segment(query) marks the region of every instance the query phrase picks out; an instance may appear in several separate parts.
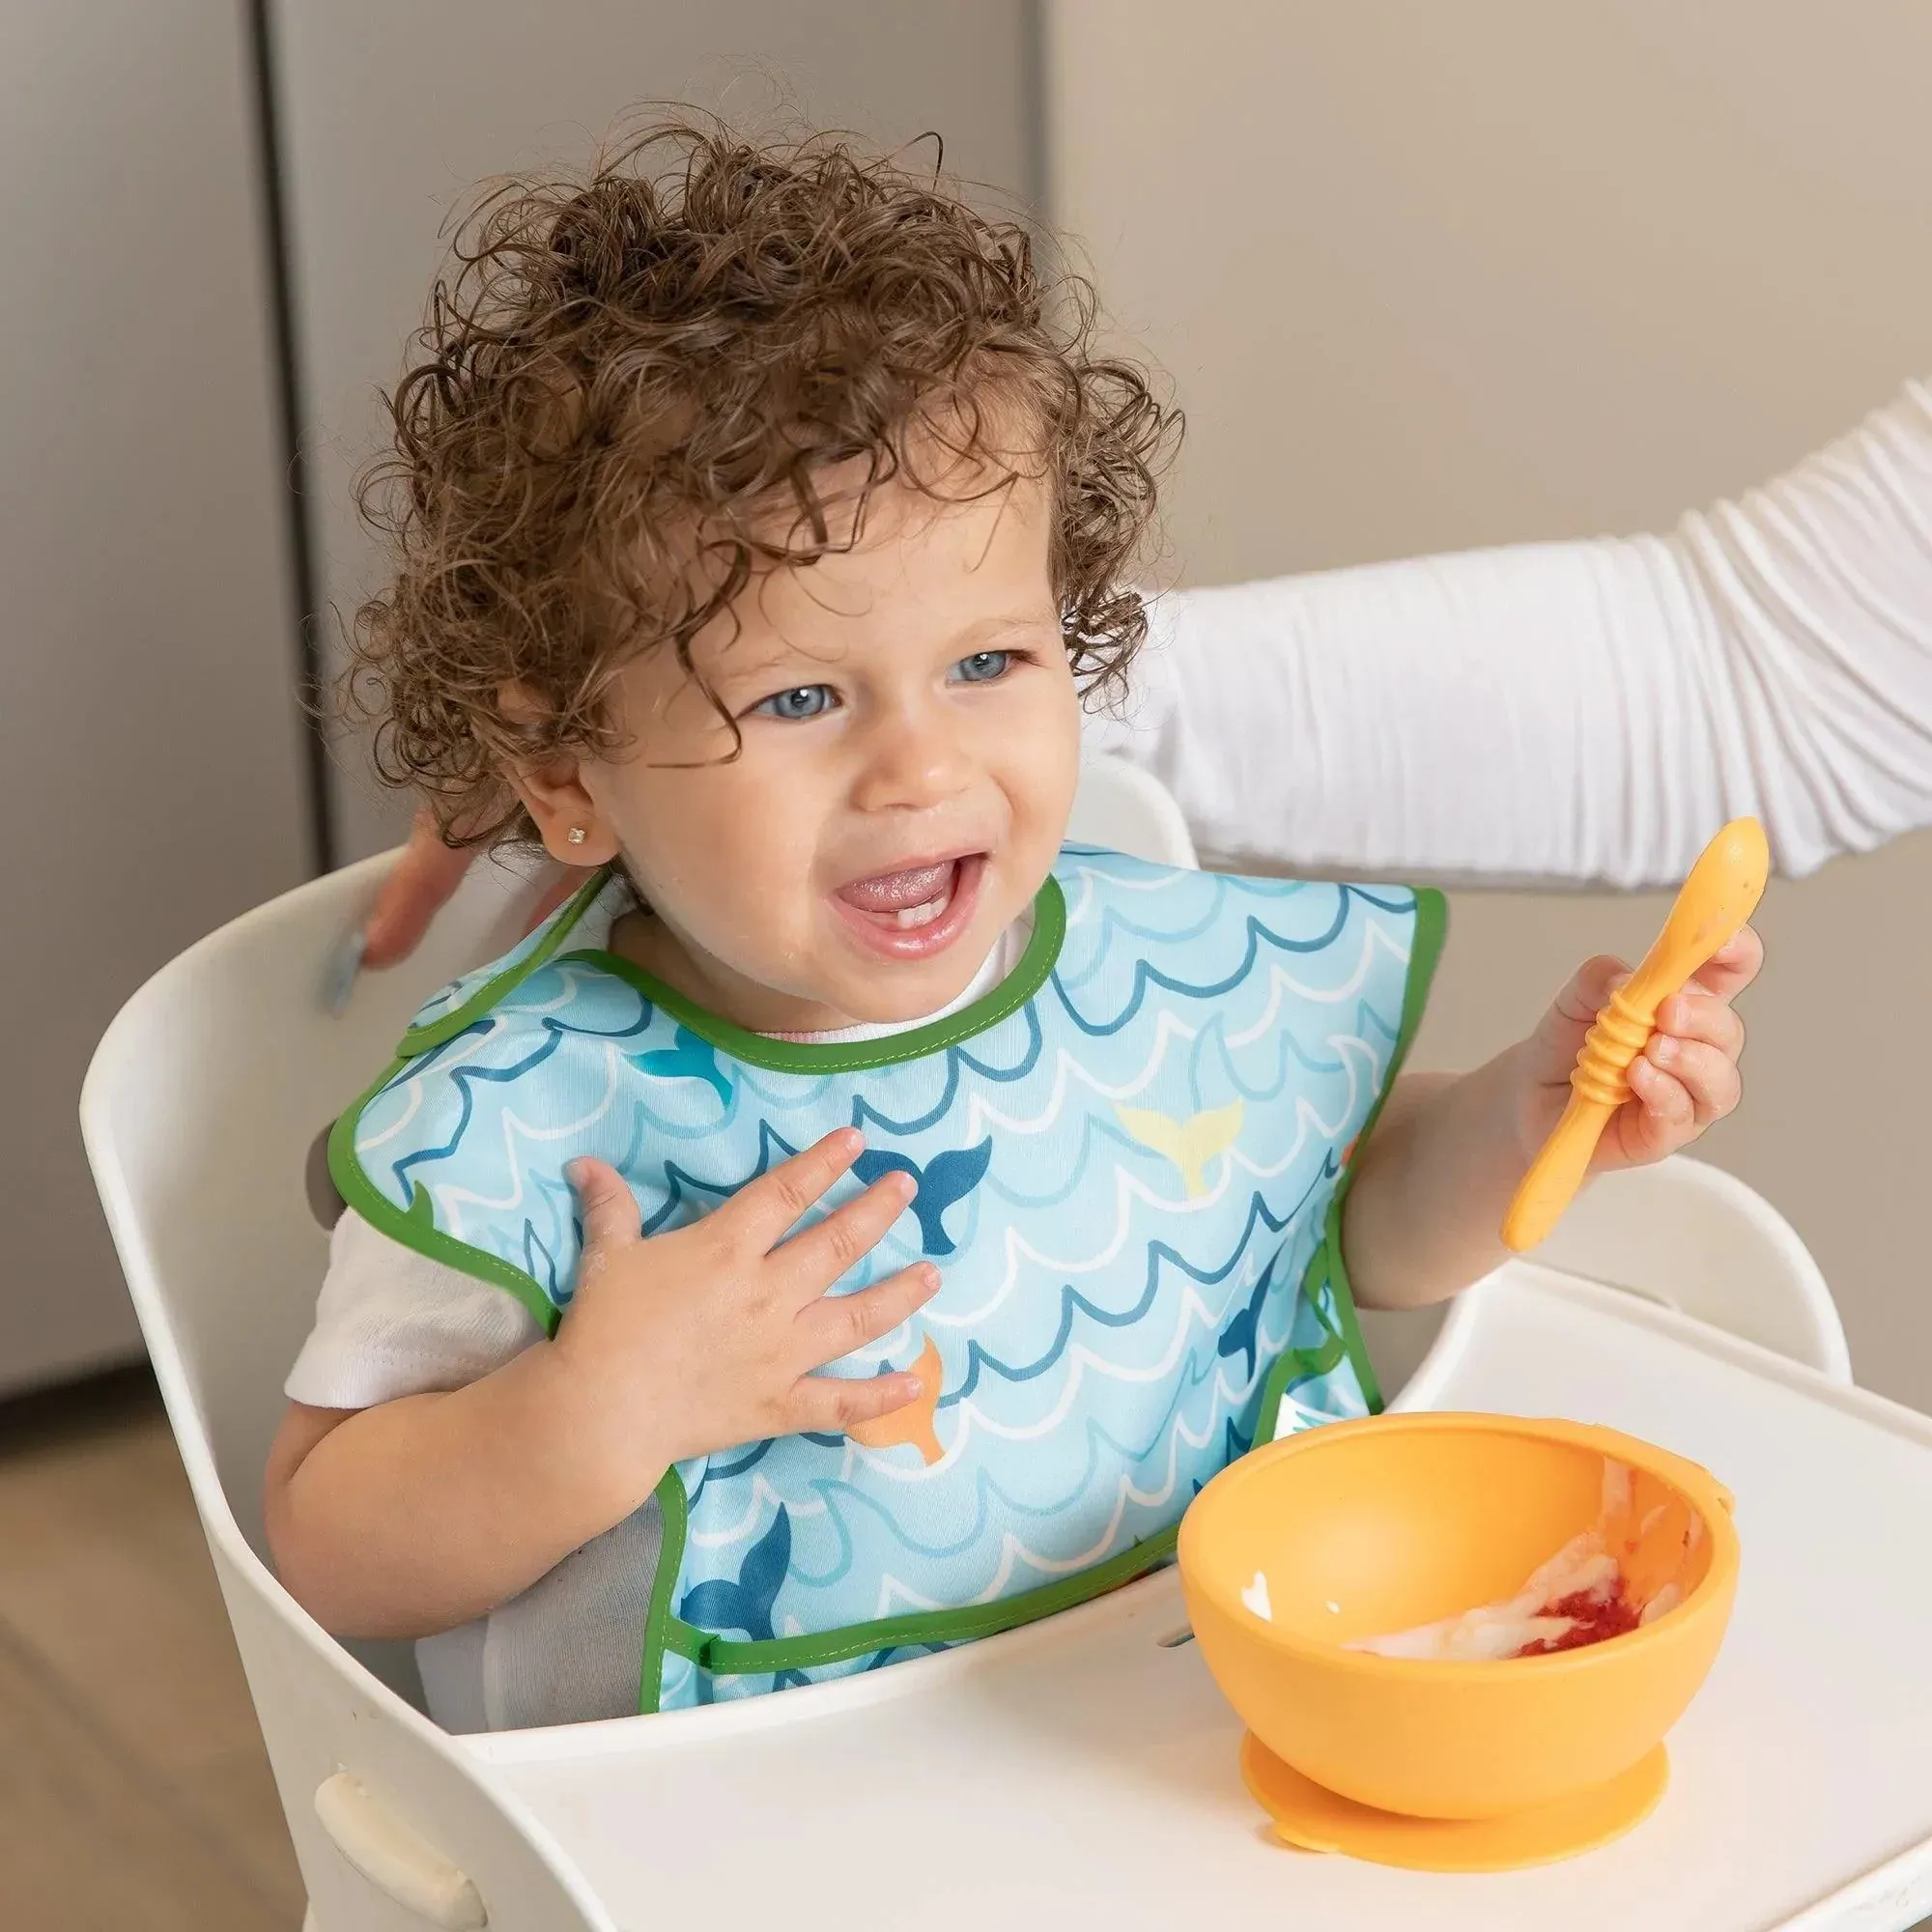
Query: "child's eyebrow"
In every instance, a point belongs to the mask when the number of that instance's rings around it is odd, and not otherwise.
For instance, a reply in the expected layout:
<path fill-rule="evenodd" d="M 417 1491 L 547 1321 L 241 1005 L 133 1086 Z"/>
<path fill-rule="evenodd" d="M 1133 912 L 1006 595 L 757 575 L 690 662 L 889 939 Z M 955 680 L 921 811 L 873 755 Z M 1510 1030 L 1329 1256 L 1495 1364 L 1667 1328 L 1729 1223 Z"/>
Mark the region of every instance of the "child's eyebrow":
<path fill-rule="evenodd" d="M 794 673 L 802 665 L 813 668 L 820 676 L 836 673 L 844 658 L 781 639 L 742 656 L 727 655 L 714 675 L 720 684 L 756 683 L 777 675 Z M 977 619 L 946 639 L 945 648 L 963 656 L 990 646 L 999 639 L 1059 630 L 1052 613 L 1043 611 L 994 615 Z"/>
<path fill-rule="evenodd" d="M 815 651 L 796 642 L 781 640 L 740 656 L 728 652 L 712 674 L 719 683 L 761 682 L 778 674 L 794 672 L 801 667 L 812 667 L 822 675 L 837 669 L 838 659 L 822 651 Z"/>
<path fill-rule="evenodd" d="M 1012 634 L 1032 634 L 1057 628 L 1054 617 L 1047 611 L 1033 611 L 1022 614 L 991 616 L 977 621 L 955 634 L 951 641 L 953 646 Z"/>

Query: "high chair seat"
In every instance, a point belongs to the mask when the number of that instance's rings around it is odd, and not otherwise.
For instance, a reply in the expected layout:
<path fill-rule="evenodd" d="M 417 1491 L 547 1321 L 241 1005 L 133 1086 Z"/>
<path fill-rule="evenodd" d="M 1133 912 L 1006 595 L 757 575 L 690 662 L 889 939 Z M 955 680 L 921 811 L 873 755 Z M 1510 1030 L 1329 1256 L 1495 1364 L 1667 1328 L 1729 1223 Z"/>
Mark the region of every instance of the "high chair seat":
<path fill-rule="evenodd" d="M 1235 1770 L 1232 1723 L 1189 1645 L 1161 1648 L 1181 1622 L 1176 1582 L 1164 1575 L 1031 1630 L 863 1678 L 712 1710 L 545 1732 L 456 1740 L 424 1719 L 407 1648 L 337 1644 L 294 1605 L 266 1565 L 258 1489 L 286 1371 L 308 1328 L 327 1246 L 304 1192 L 305 1158 L 317 1135 L 367 1080 L 430 990 L 509 944 L 531 895 L 513 874 L 480 865 L 406 967 L 363 978 L 342 1017 L 322 1010 L 326 962 L 390 863 L 380 858 L 309 884 L 213 933 L 158 973 L 124 1008 L 99 1047 L 81 1101 L 86 1143 L 232 1619 L 319 1932 L 412 1932 L 425 1924 L 557 1932 L 673 1922 L 845 1925 L 856 1914 L 930 1928 L 1063 1922 L 1171 1927 L 1219 1907 L 1344 1926 L 1644 1922 L 1715 1928 L 1906 1925 L 1928 1906 L 1932 1807 L 1914 1761 L 1926 1687 L 1902 1633 L 1926 1594 L 1915 1529 L 1932 1496 L 1932 1425 L 1842 1386 L 1842 1332 L 1803 1245 L 1750 1191 L 1672 1162 L 1645 1183 L 1677 1206 L 1651 1221 L 1679 1231 L 1637 1249 L 1608 1221 L 1578 1238 L 1567 1265 L 1743 1327 L 1808 1367 L 1615 1291 L 1518 1263 L 1459 1303 L 1406 1401 L 1566 1412 L 1629 1427 L 1710 1462 L 1740 1493 L 1747 1570 L 1733 1642 L 1681 1734 L 1679 1783 L 1653 1827 L 1584 1865 L 1470 1888 L 1294 1858 L 1262 1846 Z M 1074 836 L 1173 864 L 1193 862 L 1184 822 L 1151 779 L 1105 760 L 1085 772 Z M 1835 1652 L 1821 1565 L 1881 1602 Z M 1824 1527 L 1807 1568 L 1793 1561 L 1801 1517 Z M 1862 1509 L 1906 1530 L 1872 1538 Z M 826 1860 L 865 1831 L 863 1859 Z M 1850 1884 L 1846 1904 L 1802 1909 Z"/>

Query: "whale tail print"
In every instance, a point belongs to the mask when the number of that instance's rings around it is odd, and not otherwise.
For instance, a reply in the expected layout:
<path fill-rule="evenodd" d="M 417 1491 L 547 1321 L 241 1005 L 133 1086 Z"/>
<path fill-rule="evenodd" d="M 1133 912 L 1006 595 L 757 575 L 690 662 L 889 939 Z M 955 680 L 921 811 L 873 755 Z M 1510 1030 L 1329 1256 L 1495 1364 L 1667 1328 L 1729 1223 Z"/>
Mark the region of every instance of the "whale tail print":
<path fill-rule="evenodd" d="M 845 1434 L 866 1447 L 883 1451 L 908 1442 L 917 1448 L 927 1467 L 942 1460 L 945 1452 L 935 1434 L 936 1407 L 941 1390 L 944 1365 L 935 1342 L 928 1336 L 912 1370 L 921 1379 L 921 1395 L 913 1402 L 884 1415 L 849 1427 Z"/>
<path fill-rule="evenodd" d="M 1252 1381 L 1258 1366 L 1261 1311 L 1272 1285 L 1273 1266 L 1264 1269 L 1248 1301 L 1235 1314 L 1221 1333 L 1217 1345 L 1217 1357 L 1224 1359 L 1239 1354 L 1245 1358 L 1248 1381 Z"/>
<path fill-rule="evenodd" d="M 1208 1192 L 1206 1170 L 1211 1162 L 1235 1144 L 1244 1119 L 1244 1103 L 1238 1099 L 1229 1105 L 1194 1114 L 1182 1122 L 1163 1113 L 1117 1106 L 1116 1113 L 1121 1124 L 1134 1140 L 1171 1161 L 1180 1171 L 1186 1195 L 1194 1199 Z"/>
<path fill-rule="evenodd" d="M 713 1631 L 743 1631 L 751 1641 L 773 1639 L 772 1610 L 790 1563 L 791 1534 L 787 1509 L 781 1504 L 770 1530 L 747 1552 L 736 1582 L 717 1577 L 700 1582 L 688 1591 L 678 1612 L 683 1620 Z"/>
<path fill-rule="evenodd" d="M 943 1214 L 972 1192 L 983 1179 L 990 1162 L 992 1144 L 990 1137 L 970 1150 L 942 1151 L 923 1168 L 903 1154 L 883 1151 L 867 1151 L 855 1163 L 852 1171 L 860 1183 L 868 1186 L 889 1172 L 905 1172 L 914 1179 L 918 1191 L 909 1207 L 920 1224 L 923 1253 L 932 1257 L 952 1254 L 956 1245 L 944 1227 Z"/>
<path fill-rule="evenodd" d="M 714 1047 L 708 1042 L 679 1024 L 675 1031 L 672 1048 L 652 1050 L 627 1056 L 639 1070 L 658 1079 L 698 1079 L 712 1087 L 723 1104 L 728 1106 L 732 1090 L 718 1065 Z"/>

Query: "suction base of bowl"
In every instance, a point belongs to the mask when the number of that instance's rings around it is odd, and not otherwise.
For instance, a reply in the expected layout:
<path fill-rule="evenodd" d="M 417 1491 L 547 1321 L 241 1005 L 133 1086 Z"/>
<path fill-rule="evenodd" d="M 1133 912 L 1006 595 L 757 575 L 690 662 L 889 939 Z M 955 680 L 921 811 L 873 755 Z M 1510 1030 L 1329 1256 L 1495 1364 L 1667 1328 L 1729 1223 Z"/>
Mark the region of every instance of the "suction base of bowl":
<path fill-rule="evenodd" d="M 1495 1872 L 1560 1861 L 1602 1847 L 1640 1825 L 1660 1804 L 1668 1780 L 1667 1753 L 1661 1745 L 1616 1780 L 1557 1804 L 1493 1818 L 1470 1821 L 1437 1820 L 1379 1811 L 1332 1793 L 1294 1771 L 1248 1733 L 1241 1746 L 1241 1770 L 1249 1791 L 1273 1821 L 1274 1834 L 1281 1842 L 1306 1851 L 1340 1854 L 1382 1865 L 1435 1872 Z"/>

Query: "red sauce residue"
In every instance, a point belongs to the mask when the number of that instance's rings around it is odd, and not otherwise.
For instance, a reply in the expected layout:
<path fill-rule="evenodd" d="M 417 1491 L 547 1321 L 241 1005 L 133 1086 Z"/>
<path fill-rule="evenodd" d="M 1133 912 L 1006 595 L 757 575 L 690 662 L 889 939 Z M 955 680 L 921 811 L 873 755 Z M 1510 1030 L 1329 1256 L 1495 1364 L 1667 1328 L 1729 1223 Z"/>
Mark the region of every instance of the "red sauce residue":
<path fill-rule="evenodd" d="M 1541 1614 L 1573 1619 L 1573 1627 L 1559 1636 L 1535 1642 L 1510 1654 L 1516 1658 L 1553 1654 L 1580 1648 L 1631 1633 L 1639 1627 L 1639 1612 L 1628 1602 L 1620 1578 L 1617 1588 L 1605 1594 L 1577 1593 L 1553 1602 Z"/>

